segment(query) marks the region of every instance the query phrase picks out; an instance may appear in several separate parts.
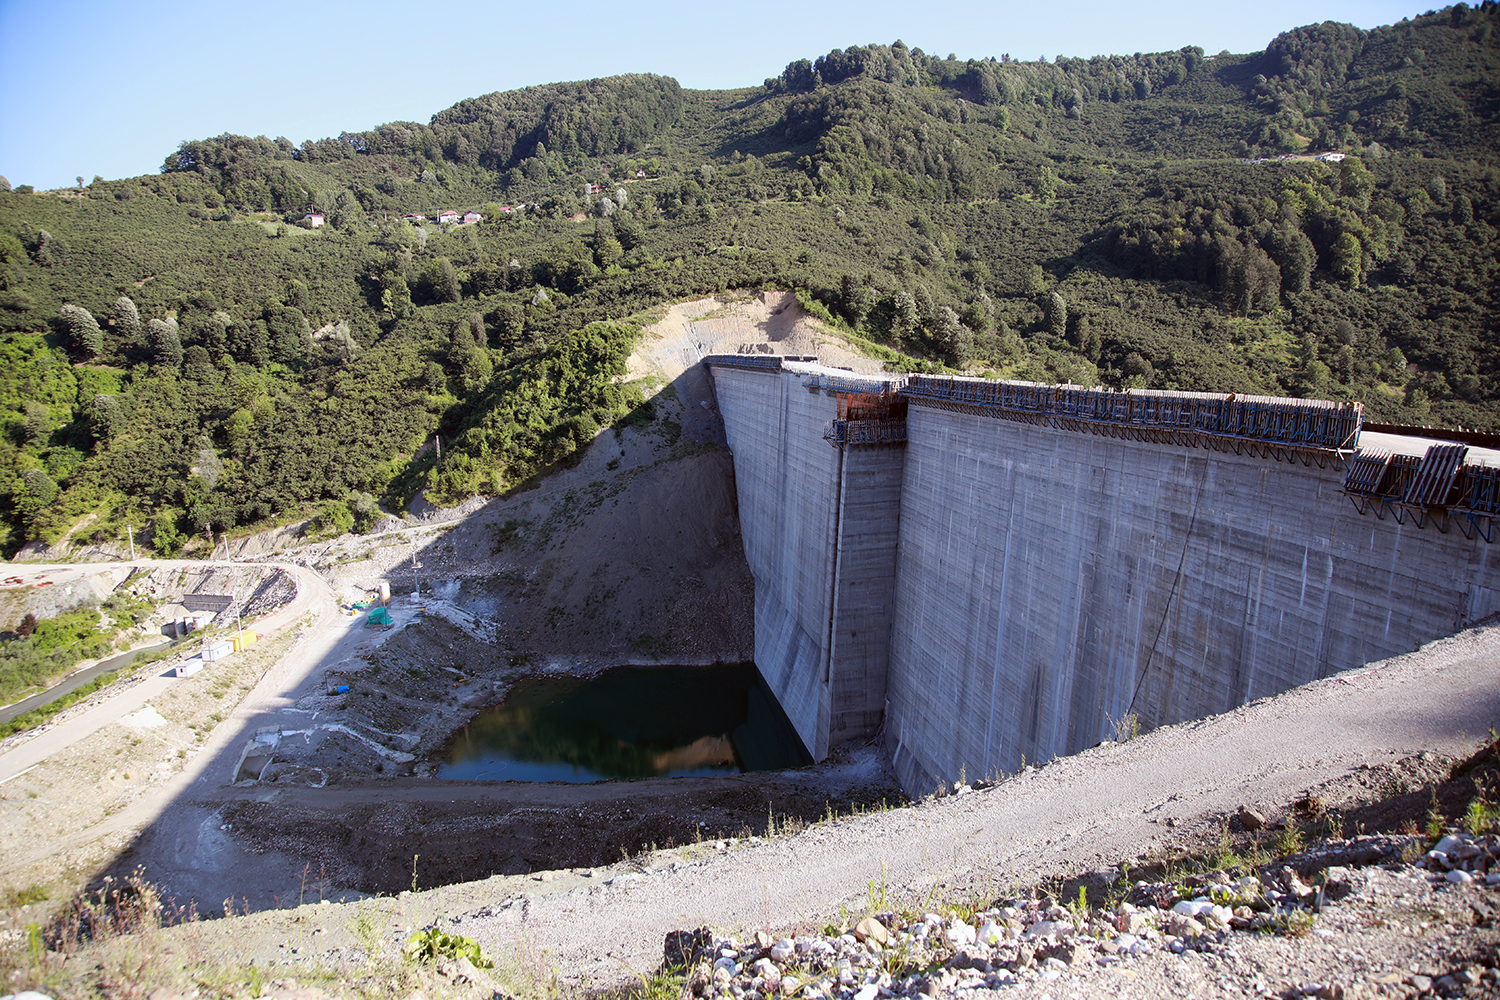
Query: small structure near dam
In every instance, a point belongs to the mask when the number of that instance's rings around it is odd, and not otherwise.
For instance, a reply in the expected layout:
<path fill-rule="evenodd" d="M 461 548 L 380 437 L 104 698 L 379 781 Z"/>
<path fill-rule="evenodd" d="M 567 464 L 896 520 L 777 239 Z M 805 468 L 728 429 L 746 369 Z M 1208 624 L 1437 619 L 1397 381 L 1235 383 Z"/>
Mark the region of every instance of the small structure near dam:
<path fill-rule="evenodd" d="M 1398 655 L 1500 610 L 1500 538 L 1500 452 L 1465 440 L 1366 430 L 1358 404 L 1216 394 L 1109 390 L 955 377 L 868 377 L 778 355 L 715 355 L 705 358 L 732 453 L 745 555 L 755 578 L 755 660 L 809 750 L 821 760 L 834 744 L 882 732 L 905 790 L 916 795 L 966 774 L 973 778 L 1090 747 L 1136 721 L 1148 728 L 1212 714 L 1360 664 Z"/>

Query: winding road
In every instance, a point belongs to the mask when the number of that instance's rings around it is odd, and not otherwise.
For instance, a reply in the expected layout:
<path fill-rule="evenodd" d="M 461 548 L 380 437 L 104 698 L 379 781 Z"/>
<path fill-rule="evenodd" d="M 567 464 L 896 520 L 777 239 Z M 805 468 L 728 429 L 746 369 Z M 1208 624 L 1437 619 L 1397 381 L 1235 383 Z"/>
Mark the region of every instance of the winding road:
<path fill-rule="evenodd" d="M 334 593 L 316 572 L 300 564 L 269 561 L 234 565 L 273 566 L 296 576 L 297 588 L 295 599 L 255 623 L 258 631 L 271 632 L 308 623 L 294 645 L 262 675 L 229 717 L 216 726 L 180 771 L 103 820 L 61 838 L 37 844 L 7 859 L 7 868 L 62 855 L 111 835 L 151 831 L 154 838 L 177 842 L 167 853 L 179 858 L 184 875 L 203 874 L 202 883 L 183 886 L 185 896 L 223 899 L 215 874 L 235 865 L 246 879 L 273 878 L 283 888 L 294 865 L 288 860 L 265 871 L 255 871 L 258 862 L 278 860 L 252 856 L 238 849 L 209 851 L 199 841 L 209 828 L 209 812 L 195 803 L 232 783 L 237 748 L 256 726 L 277 724 L 279 714 L 305 694 L 319 664 L 345 655 L 361 637 L 349 629 L 352 619 L 340 614 Z M 165 671 L 111 690 L 85 711 L 69 714 L 0 756 L 0 785 L 148 704 L 178 681 Z M 13 567 L 12 575 L 28 585 L 44 579 L 59 583 L 114 569 L 206 568 L 206 562 L 187 560 L 138 560 L 131 562 L 54 565 L 24 564 Z"/>

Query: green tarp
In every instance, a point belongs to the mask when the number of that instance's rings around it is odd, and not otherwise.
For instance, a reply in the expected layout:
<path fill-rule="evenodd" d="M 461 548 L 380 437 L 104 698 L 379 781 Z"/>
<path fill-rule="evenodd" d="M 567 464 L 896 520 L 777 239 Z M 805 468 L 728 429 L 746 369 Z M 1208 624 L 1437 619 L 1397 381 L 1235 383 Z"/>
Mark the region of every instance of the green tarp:
<path fill-rule="evenodd" d="M 385 626 L 391 626 L 393 623 L 388 611 L 385 607 L 376 607 L 367 615 L 366 627 Z"/>

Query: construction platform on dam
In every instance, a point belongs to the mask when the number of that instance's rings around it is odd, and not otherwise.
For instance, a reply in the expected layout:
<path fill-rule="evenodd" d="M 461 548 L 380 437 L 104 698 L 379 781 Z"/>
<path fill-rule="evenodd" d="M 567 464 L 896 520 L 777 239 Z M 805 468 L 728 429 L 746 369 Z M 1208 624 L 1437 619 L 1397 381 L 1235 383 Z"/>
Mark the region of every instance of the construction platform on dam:
<path fill-rule="evenodd" d="M 1148 728 L 1217 713 L 1332 673 L 1404 652 L 1500 611 L 1500 549 L 1492 544 L 1500 511 L 1500 451 L 1442 433 L 1365 431 L 1359 404 L 1224 394 L 1108 390 L 962 377 L 860 376 L 799 357 L 745 354 L 705 357 L 734 464 L 744 551 L 755 581 L 755 660 L 807 747 L 820 760 L 838 743 L 882 734 L 900 780 L 910 794 L 1085 749 L 1136 723 Z"/>

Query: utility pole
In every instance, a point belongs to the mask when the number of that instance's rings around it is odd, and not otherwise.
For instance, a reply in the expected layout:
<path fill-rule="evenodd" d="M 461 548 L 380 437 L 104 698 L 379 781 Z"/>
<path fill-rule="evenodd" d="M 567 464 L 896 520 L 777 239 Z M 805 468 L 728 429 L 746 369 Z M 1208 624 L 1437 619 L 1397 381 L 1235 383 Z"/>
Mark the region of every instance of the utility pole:
<path fill-rule="evenodd" d="M 210 542 L 210 553 L 209 560 L 211 564 L 213 553 L 216 547 L 214 542 L 212 530 L 210 524 L 204 524 L 205 532 Z M 206 653 L 207 645 L 208 628 L 206 625 L 202 630 L 202 635 L 200 647 L 200 657 Z"/>
<path fill-rule="evenodd" d="M 127 524 L 127 528 L 130 550 L 130 558 L 132 562 L 136 560 L 136 555 L 133 542 L 133 529 L 131 525 Z"/>
<path fill-rule="evenodd" d="M 237 596 L 237 586 L 234 581 L 231 556 L 226 532 L 223 538 L 225 549 L 226 566 L 230 574 L 231 590 L 231 595 L 236 614 L 236 641 L 241 644 L 240 652 L 243 652 L 242 626 L 241 611 Z"/>

